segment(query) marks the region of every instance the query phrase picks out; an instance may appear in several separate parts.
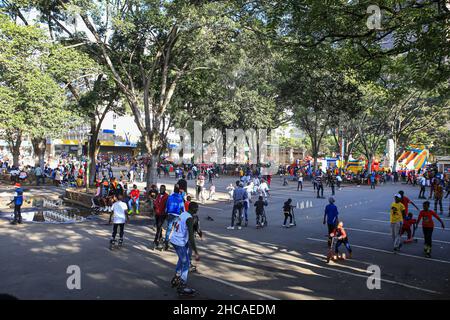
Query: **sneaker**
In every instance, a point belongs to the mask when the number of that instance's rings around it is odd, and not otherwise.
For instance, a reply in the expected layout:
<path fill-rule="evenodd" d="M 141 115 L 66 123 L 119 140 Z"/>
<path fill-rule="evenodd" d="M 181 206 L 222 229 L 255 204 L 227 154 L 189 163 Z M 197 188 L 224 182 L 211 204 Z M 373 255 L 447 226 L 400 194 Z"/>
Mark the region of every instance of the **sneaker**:
<path fill-rule="evenodd" d="M 351 259 L 352 257 L 352 252 L 349 252 L 348 255 L 348 259 Z"/>
<path fill-rule="evenodd" d="M 290 223 L 290 226 L 294 226 L 295 224 L 294 223 Z"/>
<path fill-rule="evenodd" d="M 282 226 L 283 227 L 287 227 L 284 223 Z"/>
<path fill-rule="evenodd" d="M 139 210 L 136 210 L 136 214 L 138 215 L 139 214 Z"/>
<path fill-rule="evenodd" d="M 12 221 L 11 224 L 13 225 L 17 225 L 17 221 Z"/>
<path fill-rule="evenodd" d="M 238 230 L 241 230 L 243 228 L 240 226 L 238 226 Z"/>
<path fill-rule="evenodd" d="M 234 226 L 230 226 L 226 228 L 229 230 L 233 230 L 236 228 Z"/>
<path fill-rule="evenodd" d="M 128 213 L 130 215 L 134 212 L 131 210 L 129 210 Z"/>

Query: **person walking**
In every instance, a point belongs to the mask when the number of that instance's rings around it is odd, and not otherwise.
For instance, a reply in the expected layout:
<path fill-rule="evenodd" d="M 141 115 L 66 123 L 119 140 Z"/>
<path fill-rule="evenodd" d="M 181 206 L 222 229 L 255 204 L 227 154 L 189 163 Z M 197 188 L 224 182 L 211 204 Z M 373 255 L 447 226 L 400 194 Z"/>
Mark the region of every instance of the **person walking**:
<path fill-rule="evenodd" d="M 402 195 L 396 193 L 395 197 L 395 201 L 391 204 L 390 209 L 390 215 L 391 231 L 393 242 L 394 248 L 394 252 L 399 251 L 401 246 L 401 238 L 400 233 L 402 226 L 402 222 L 405 217 L 405 206 L 401 202 Z"/>
<path fill-rule="evenodd" d="M 160 242 L 162 238 L 162 227 L 167 217 L 166 210 L 166 203 L 169 195 L 166 191 L 166 186 L 161 184 L 159 193 L 154 201 L 155 224 L 156 228 L 156 232 L 154 240 L 154 248 L 159 248 Z"/>
<path fill-rule="evenodd" d="M 420 190 L 418 198 L 421 199 L 426 199 L 425 193 L 426 189 L 426 177 L 425 179 L 424 175 L 421 175 L 419 179 L 419 182 Z"/>
<path fill-rule="evenodd" d="M 435 180 L 434 187 L 434 211 L 437 212 L 437 207 L 439 203 L 440 215 L 444 214 L 443 213 L 443 202 L 444 190 L 440 179 L 436 178 Z"/>
<path fill-rule="evenodd" d="M 331 197 L 327 200 L 329 200 L 329 204 L 325 207 L 325 211 L 323 220 L 323 224 L 327 223 L 328 231 L 328 247 L 331 247 L 332 239 L 330 235 L 336 228 L 338 223 L 338 217 L 339 213 L 337 207 L 334 203 L 335 203 L 335 197 Z"/>
<path fill-rule="evenodd" d="M 434 225 L 433 218 L 437 219 L 441 224 L 443 230 L 445 227 L 443 222 L 437 214 L 433 211 L 429 209 L 430 205 L 430 201 L 425 201 L 423 204 L 423 209 L 420 213 L 416 223 L 416 228 L 422 220 L 422 227 L 424 238 L 424 253 L 427 257 L 431 257 L 432 239 L 432 234 L 434 229 Z"/>
<path fill-rule="evenodd" d="M 41 181 L 45 186 L 45 179 L 43 171 L 41 167 L 39 165 L 37 168 L 36 166 L 35 173 L 34 171 L 36 178 L 37 186 L 39 186 Z"/>
<path fill-rule="evenodd" d="M 323 186 L 323 177 L 322 173 L 321 173 L 316 176 L 315 181 L 317 188 L 317 198 L 323 198 L 324 187 Z"/>

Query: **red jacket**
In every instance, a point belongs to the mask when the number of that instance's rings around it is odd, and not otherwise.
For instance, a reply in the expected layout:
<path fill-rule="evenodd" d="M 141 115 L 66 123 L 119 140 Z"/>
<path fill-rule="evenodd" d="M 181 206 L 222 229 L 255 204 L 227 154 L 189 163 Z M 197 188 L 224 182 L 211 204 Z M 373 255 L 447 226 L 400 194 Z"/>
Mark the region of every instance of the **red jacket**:
<path fill-rule="evenodd" d="M 154 207 L 155 215 L 163 215 L 165 214 L 166 204 L 168 198 L 168 194 L 166 193 L 163 194 L 159 193 L 154 201 Z"/>
<path fill-rule="evenodd" d="M 140 193 L 141 192 L 137 189 L 133 189 L 132 191 L 131 189 L 130 196 L 133 200 L 139 199 Z"/>

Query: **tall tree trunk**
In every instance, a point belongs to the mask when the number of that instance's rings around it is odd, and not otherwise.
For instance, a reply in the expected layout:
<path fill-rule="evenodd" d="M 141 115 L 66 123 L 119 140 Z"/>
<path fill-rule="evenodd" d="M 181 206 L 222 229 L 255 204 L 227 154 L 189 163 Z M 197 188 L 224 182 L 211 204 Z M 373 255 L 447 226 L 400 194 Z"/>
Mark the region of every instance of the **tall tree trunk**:
<path fill-rule="evenodd" d="M 32 138 L 31 140 L 34 152 L 35 166 L 36 167 L 44 168 L 44 163 L 46 147 L 46 138 Z"/>
<path fill-rule="evenodd" d="M 7 132 L 6 139 L 11 153 L 13 157 L 13 166 L 18 167 L 19 163 L 20 149 L 22 141 L 22 131 L 20 130 L 15 131 L 17 132 Z"/>
<path fill-rule="evenodd" d="M 157 173 L 157 166 L 159 157 L 158 156 L 153 154 L 148 154 L 149 158 L 146 167 L 147 172 L 146 173 L 146 182 L 147 190 L 150 190 L 151 185 L 154 184 L 156 185 L 158 180 Z"/>
<path fill-rule="evenodd" d="M 89 138 L 89 149 L 88 151 L 90 163 L 89 164 L 89 170 L 90 174 L 89 181 L 89 187 L 93 187 L 95 184 L 96 174 L 95 176 L 96 166 L 96 161 L 98 153 L 100 148 L 100 144 L 98 140 L 98 137 L 100 125 L 97 125 L 95 118 L 91 120 L 91 127 L 90 132 L 91 134 Z"/>

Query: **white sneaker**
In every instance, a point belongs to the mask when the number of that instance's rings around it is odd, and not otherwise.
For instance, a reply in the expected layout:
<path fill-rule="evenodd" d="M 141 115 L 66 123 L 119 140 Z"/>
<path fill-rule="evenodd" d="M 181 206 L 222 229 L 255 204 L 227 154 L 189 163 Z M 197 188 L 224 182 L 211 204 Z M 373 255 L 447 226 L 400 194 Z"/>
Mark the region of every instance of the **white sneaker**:
<path fill-rule="evenodd" d="M 238 226 L 238 230 L 241 230 L 243 228 L 240 226 Z"/>
<path fill-rule="evenodd" d="M 236 228 L 234 226 L 230 226 L 226 228 L 229 230 L 233 230 Z"/>
<path fill-rule="evenodd" d="M 287 226 L 283 224 L 282 227 L 286 227 Z"/>
<path fill-rule="evenodd" d="M 294 223 L 290 223 L 290 226 L 294 226 Z"/>

